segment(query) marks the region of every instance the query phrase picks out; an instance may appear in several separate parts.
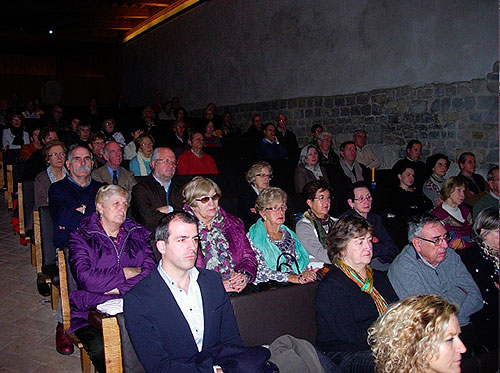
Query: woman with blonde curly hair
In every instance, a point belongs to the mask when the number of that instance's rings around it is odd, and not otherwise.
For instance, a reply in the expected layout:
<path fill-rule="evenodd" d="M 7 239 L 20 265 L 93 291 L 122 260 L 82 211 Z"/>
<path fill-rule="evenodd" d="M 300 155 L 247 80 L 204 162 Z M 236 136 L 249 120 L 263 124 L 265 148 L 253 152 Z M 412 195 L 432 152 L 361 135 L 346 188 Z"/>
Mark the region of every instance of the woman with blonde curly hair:
<path fill-rule="evenodd" d="M 435 295 L 420 295 L 407 298 L 392 305 L 386 312 L 368 331 L 368 339 L 375 361 L 377 373 L 421 373 L 425 372 L 444 373 L 460 372 L 461 354 L 465 353 L 466 349 L 459 336 L 460 328 L 456 315 L 458 307 Z"/>

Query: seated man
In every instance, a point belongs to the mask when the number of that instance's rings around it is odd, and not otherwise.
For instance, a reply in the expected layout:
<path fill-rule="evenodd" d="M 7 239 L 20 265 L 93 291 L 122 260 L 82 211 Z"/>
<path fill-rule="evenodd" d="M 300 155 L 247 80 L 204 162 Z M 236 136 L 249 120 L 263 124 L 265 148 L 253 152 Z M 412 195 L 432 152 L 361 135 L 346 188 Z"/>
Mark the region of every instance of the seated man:
<path fill-rule="evenodd" d="M 130 192 L 137 182 L 132 172 L 120 166 L 122 159 L 122 150 L 120 146 L 117 142 L 112 141 L 106 144 L 104 148 L 103 155 L 106 161 L 105 165 L 93 171 L 92 174 L 93 179 L 100 182 L 108 184 L 119 185 Z"/>
<path fill-rule="evenodd" d="M 394 181 L 397 182 L 397 177 L 396 170 L 402 169 L 409 167 L 413 169 L 415 173 L 415 178 L 414 187 L 418 190 L 422 190 L 422 186 L 429 177 L 429 173 L 424 162 L 420 161 L 420 157 L 422 149 L 422 144 L 419 140 L 415 140 L 415 139 L 408 142 L 406 149 L 407 157 L 397 161 L 392 168 L 394 177 Z"/>
<path fill-rule="evenodd" d="M 490 188 L 490 192 L 486 194 L 475 203 L 473 207 L 473 220 L 476 220 L 477 215 L 484 209 L 491 206 L 498 210 L 499 206 L 499 166 L 495 166 L 490 168 L 487 175 L 487 182 Z"/>
<path fill-rule="evenodd" d="M 175 121 L 173 126 L 173 130 L 169 138 L 169 146 L 174 152 L 177 158 L 185 151 L 189 149 L 189 144 L 188 146 L 187 138 L 186 123 L 182 121 Z"/>
<path fill-rule="evenodd" d="M 188 143 L 191 149 L 185 151 L 179 156 L 177 173 L 180 175 L 193 175 L 214 174 L 218 174 L 218 170 L 214 159 L 208 154 L 203 152 L 204 140 L 203 133 L 196 131 L 190 134 L 188 141 Z"/>
<path fill-rule="evenodd" d="M 379 168 L 381 163 L 379 159 L 373 152 L 370 147 L 366 147 L 367 134 L 364 130 L 360 130 L 355 131 L 353 140 L 356 146 L 357 156 L 356 160 L 368 168 Z"/>
<path fill-rule="evenodd" d="M 297 139 L 294 133 L 287 128 L 288 127 L 287 116 L 280 112 L 276 119 L 276 135 L 279 141 L 287 151 L 288 157 L 292 162 L 292 163 L 296 163 L 299 159 L 299 154 L 300 150 L 298 144 Z"/>
<path fill-rule="evenodd" d="M 389 265 L 398 254 L 399 250 L 382 222 L 382 218 L 377 214 L 371 212 L 372 202 L 372 197 L 370 191 L 364 182 L 356 182 L 350 186 L 347 201 L 351 208 L 343 213 L 340 217 L 347 216 L 357 216 L 365 219 L 374 227 L 375 231 L 373 237 L 373 246 L 372 267 L 378 270 L 385 271 L 388 269 Z"/>
<path fill-rule="evenodd" d="M 278 159 L 285 159 L 288 155 L 287 151 L 281 143 L 280 143 L 275 135 L 275 126 L 271 123 L 267 123 L 264 128 L 264 138 L 257 143 L 256 150 L 256 155 L 257 159 L 262 160 L 270 161 Z"/>
<path fill-rule="evenodd" d="M 476 167 L 476 159 L 474 154 L 470 152 L 464 152 L 459 156 L 458 161 L 460 172 L 458 175 L 463 177 L 466 181 L 465 204 L 471 209 L 476 203 L 476 202 L 489 192 L 490 188 L 481 175 L 475 173 Z"/>
<path fill-rule="evenodd" d="M 126 217 L 127 208 L 130 197 L 128 190 L 116 185 L 108 185 L 100 188 L 97 194 L 95 202 L 97 211 L 82 220 L 79 227 L 70 235 L 69 246 L 69 264 L 78 288 L 70 293 L 71 319 L 69 333 L 74 332 L 82 342 L 98 372 L 105 372 L 105 366 L 102 331 L 90 325 L 88 321 L 89 309 L 112 299 L 120 298 L 138 282 L 152 271 L 155 266 L 149 238 L 150 234 L 144 227 Z"/>
<path fill-rule="evenodd" d="M 333 218 L 328 215 L 330 209 L 331 201 L 329 186 L 325 179 L 308 182 L 303 188 L 302 193 L 309 208 L 303 215 L 302 219 L 297 222 L 296 227 L 296 233 L 300 241 L 309 254 L 309 258 L 310 262 L 319 262 L 331 264 L 328 254 L 327 236 L 329 231 L 331 231 L 335 223 L 338 219 Z"/>
<path fill-rule="evenodd" d="M 410 242 L 394 260 L 389 269 L 388 276 L 393 287 L 400 299 L 416 295 L 427 294 L 439 295 L 446 300 L 459 306 L 459 312 L 457 316 L 462 332 L 461 337 L 465 345 L 474 340 L 474 329 L 470 321 L 470 316 L 481 309 L 483 305 L 481 294 L 478 287 L 455 251 L 448 247 L 449 236 L 446 229 L 438 218 L 425 212 L 408 223 L 408 238 Z"/>
<path fill-rule="evenodd" d="M 153 233 L 161 218 L 166 214 L 176 209 L 181 209 L 183 204 L 180 186 L 172 181 L 176 168 L 177 164 L 175 156 L 172 150 L 168 148 L 156 148 L 153 153 L 151 159 L 152 172 L 137 184 L 133 187 L 131 206 L 133 215 L 136 221 L 144 226 Z M 153 248 L 156 257 L 159 261 L 159 253 Z"/>
<path fill-rule="evenodd" d="M 139 359 L 146 371 L 179 372 L 213 372 L 216 365 L 222 367 L 216 372 L 262 372 L 270 352 L 262 347 L 245 347 L 240 335 L 229 298 L 216 272 L 194 267 L 197 255 L 199 237 L 196 218 L 184 212 L 175 212 L 167 215 L 160 221 L 155 234 L 156 245 L 162 259 L 157 268 L 148 276 L 124 296 L 124 313 L 126 326 L 133 346 Z"/>
<path fill-rule="evenodd" d="M 318 145 L 319 151 L 320 149 L 319 156 L 319 164 L 325 167 L 328 165 L 334 165 L 338 164 L 340 159 L 333 149 L 333 135 L 328 132 L 323 132 L 318 135 L 317 139 Z"/>

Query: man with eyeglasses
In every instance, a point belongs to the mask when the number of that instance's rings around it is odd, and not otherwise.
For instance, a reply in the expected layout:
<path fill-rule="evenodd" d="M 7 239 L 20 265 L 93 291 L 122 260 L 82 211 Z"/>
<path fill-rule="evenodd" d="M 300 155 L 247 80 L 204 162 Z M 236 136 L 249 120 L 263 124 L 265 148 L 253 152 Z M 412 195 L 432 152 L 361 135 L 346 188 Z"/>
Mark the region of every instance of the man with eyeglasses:
<path fill-rule="evenodd" d="M 462 262 L 459 255 L 452 249 L 448 245 L 450 238 L 448 233 L 439 219 L 431 214 L 424 213 L 411 220 L 408 224 L 408 235 L 409 243 L 395 259 L 389 269 L 388 276 L 393 287 L 400 299 L 416 295 L 429 294 L 439 295 L 449 302 L 459 306 L 458 320 L 462 331 L 461 338 L 465 345 L 475 342 L 475 336 L 474 327 L 470 321 L 470 316 L 482 308 L 483 300 L 478 287 Z"/>
<path fill-rule="evenodd" d="M 160 147 L 155 149 L 151 157 L 151 173 L 137 184 L 132 190 L 131 206 L 133 215 L 136 221 L 146 227 L 149 231 L 154 232 L 161 218 L 166 214 L 182 207 L 182 198 L 180 185 L 172 180 L 177 168 L 177 164 L 175 154 L 170 148 L 164 147 Z M 161 256 L 155 247 L 152 248 L 158 261 Z"/>
<path fill-rule="evenodd" d="M 70 233 L 77 228 L 84 217 L 92 215 L 95 211 L 95 198 L 100 187 L 104 184 L 91 179 L 91 174 L 93 161 L 91 151 L 85 147 L 77 146 L 70 151 L 66 163 L 66 167 L 69 171 L 69 176 L 51 185 L 48 192 L 49 202 L 49 209 L 53 224 L 53 242 L 55 248 L 62 248 L 67 245 Z M 73 353 L 73 344 L 65 332 L 62 326 L 62 316 L 58 312 L 57 317 L 59 322 L 56 331 L 56 350 L 62 354 L 69 354 Z"/>
<path fill-rule="evenodd" d="M 189 135 L 188 143 L 191 149 L 185 151 L 178 157 L 179 166 L 177 171 L 179 175 L 195 175 L 218 174 L 218 168 L 213 158 L 207 153 L 203 152 L 204 140 L 203 133 L 195 131 Z"/>

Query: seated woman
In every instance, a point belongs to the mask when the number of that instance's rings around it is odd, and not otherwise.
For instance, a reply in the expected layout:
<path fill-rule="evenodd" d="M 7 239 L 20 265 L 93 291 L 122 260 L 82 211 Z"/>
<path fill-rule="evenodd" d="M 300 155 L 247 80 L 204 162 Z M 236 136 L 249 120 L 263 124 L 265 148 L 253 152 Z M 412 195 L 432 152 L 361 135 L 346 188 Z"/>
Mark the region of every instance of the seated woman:
<path fill-rule="evenodd" d="M 397 246 L 402 248 L 408 243 L 407 232 L 407 223 L 411 216 L 427 211 L 431 210 L 433 206 L 427 197 L 425 197 L 421 191 L 413 186 L 415 178 L 415 173 L 414 169 L 405 164 L 395 170 L 400 184 L 390 193 L 390 201 L 388 205 L 388 211 L 396 216 L 394 219 L 388 219 L 392 222 L 387 225 Z"/>
<path fill-rule="evenodd" d="M 198 227 L 200 246 L 197 259 L 196 266 L 218 272 L 228 293 L 245 293 L 255 291 L 255 287 L 249 285 L 254 281 L 257 271 L 257 261 L 246 236 L 242 221 L 238 218 L 225 212 L 219 205 L 218 201 L 221 195 L 221 191 L 218 185 L 210 179 L 198 176 L 192 179 L 183 189 L 183 196 L 185 200 L 184 210 L 196 216 L 199 220 Z"/>
<path fill-rule="evenodd" d="M 284 225 L 287 198 L 287 194 L 279 188 L 273 187 L 268 187 L 261 192 L 257 198 L 255 208 L 261 217 L 249 230 L 247 236 L 256 255 L 258 266 L 256 283 L 275 281 L 281 283 L 289 282 L 299 284 L 304 284 L 316 280 L 316 273 L 312 270 L 307 269 L 309 262 L 309 255 L 302 245 L 295 233 Z"/>
<path fill-rule="evenodd" d="M 71 321 L 68 333 L 74 332 L 84 345 L 97 371 L 104 372 L 105 366 L 102 336 L 102 331 L 88 324 L 88 314 L 90 309 L 108 300 L 120 298 L 138 282 L 152 271 L 155 266 L 154 259 L 149 240 L 150 232 L 142 226 L 127 218 L 126 214 L 130 196 L 127 190 L 117 185 L 108 185 L 100 188 L 96 196 L 96 213 L 82 220 L 79 227 L 70 234 L 69 245 L 69 264 L 78 288 L 70 293 Z"/>
<path fill-rule="evenodd" d="M 151 173 L 151 169 L 150 165 L 151 161 L 151 156 L 153 152 L 154 148 L 154 140 L 152 136 L 148 134 L 142 134 L 135 139 L 134 142 L 136 146 L 137 151 L 137 155 L 131 159 L 129 165 L 129 169 L 133 172 L 135 176 L 147 176 Z"/>
<path fill-rule="evenodd" d="M 307 183 L 304 187 L 302 193 L 309 208 L 303 215 L 302 219 L 297 222 L 296 231 L 298 238 L 309 254 L 309 258 L 311 262 L 318 262 L 332 264 L 328 256 L 327 235 L 332 229 L 337 220 L 328 215 L 331 204 L 331 198 L 328 183 L 324 180 L 315 180 Z"/>
<path fill-rule="evenodd" d="M 374 227 L 375 231 L 373 241 L 373 254 L 372 267 L 375 269 L 386 271 L 389 265 L 398 254 L 399 250 L 383 224 L 381 217 L 377 214 L 371 212 L 372 202 L 372 197 L 370 191 L 365 183 L 361 181 L 352 184 L 349 188 L 347 201 L 351 208 L 343 213 L 340 217 L 349 216 L 354 216 L 366 219 L 368 223 Z"/>
<path fill-rule="evenodd" d="M 424 373 L 433 372 L 438 373 L 461 372 L 461 354 L 465 353 L 466 349 L 459 336 L 460 328 L 456 315 L 458 311 L 457 306 L 449 303 L 439 296 L 433 295 L 418 295 L 405 299 L 390 306 L 386 312 L 369 330 L 369 340 L 374 358 L 377 373 Z"/>
<path fill-rule="evenodd" d="M 441 190 L 441 198 L 443 201 L 441 205 L 433 209 L 432 213 L 440 219 L 451 236 L 450 247 L 456 250 L 467 248 L 472 244 L 470 235 L 472 230 L 472 215 L 469 209 L 463 203 L 465 198 L 466 180 L 459 176 L 455 176 L 449 178 L 444 184 Z"/>
<path fill-rule="evenodd" d="M 220 138 L 215 134 L 215 130 L 213 121 L 207 121 L 203 127 L 204 131 L 204 147 L 208 148 L 212 148 L 216 147 L 218 148 L 222 147 L 222 144 Z"/>
<path fill-rule="evenodd" d="M 347 216 L 340 219 L 329 234 L 327 241 L 329 258 L 334 265 L 322 280 L 317 290 L 316 297 L 314 304 L 316 312 L 317 328 L 316 345 L 343 371 L 374 372 L 373 360 L 367 342 L 367 331 L 376 319 L 386 311 L 387 305 L 397 300 L 397 296 L 384 272 L 373 270 L 370 264 L 372 256 L 372 237 L 373 227 L 363 218 L 352 216 Z"/>
<path fill-rule="evenodd" d="M 13 112 L 7 116 L 8 127 L 3 130 L 2 135 L 2 145 L 3 149 L 21 149 L 22 146 L 30 143 L 29 134 L 24 130 L 23 121 L 23 115 L 19 112 Z"/>
<path fill-rule="evenodd" d="M 109 118 L 109 119 L 104 120 L 102 124 L 102 131 L 106 138 L 106 143 L 112 141 L 113 141 L 117 142 L 120 146 L 122 148 L 126 146 L 126 142 L 124 137 L 122 133 L 118 131 L 116 131 L 116 124 L 114 119 L 113 118 Z"/>
<path fill-rule="evenodd" d="M 435 208 L 443 202 L 440 196 L 440 192 L 443 185 L 446 180 L 445 176 L 450 166 L 450 162 L 447 156 L 443 154 L 438 153 L 431 156 L 427 158 L 426 162 L 426 166 L 428 170 L 431 174 L 430 178 L 424 183 L 423 188 L 423 192 L 426 197 L 431 200 Z"/>
<path fill-rule="evenodd" d="M 43 171 L 36 176 L 34 185 L 35 199 L 35 204 L 34 209 L 38 210 L 39 207 L 48 206 L 48 191 L 51 184 L 61 180 L 69 174 L 64 166 L 65 164 L 67 148 L 64 143 L 58 140 L 50 140 L 44 147 L 42 152 L 43 158 L 48 166 L 46 170 Z"/>
<path fill-rule="evenodd" d="M 260 160 L 252 165 L 246 174 L 245 178 L 248 184 L 246 186 L 241 192 L 238 199 L 238 215 L 242 218 L 246 231 L 258 220 L 259 216 L 255 209 L 255 203 L 258 196 L 264 189 L 268 187 L 272 178 L 272 168 L 269 163 Z"/>
<path fill-rule="evenodd" d="M 301 151 L 299 161 L 295 170 L 295 175 L 294 179 L 295 185 L 295 193 L 302 193 L 303 186 L 311 181 L 323 179 L 323 180 L 327 180 L 326 171 L 323 167 L 319 165 L 319 152 L 315 145 L 309 144 L 304 147 Z"/>
<path fill-rule="evenodd" d="M 499 210 L 493 207 L 488 207 L 480 212 L 474 223 L 472 231 L 472 243 L 470 247 L 458 252 L 463 262 L 479 288 L 483 299 L 483 308 L 471 316 L 471 320 L 475 327 L 480 341 L 491 349 L 495 349 L 498 345 L 498 338 L 497 334 L 492 332 L 498 330 L 498 310 L 499 288 L 498 280 L 499 272 Z"/>

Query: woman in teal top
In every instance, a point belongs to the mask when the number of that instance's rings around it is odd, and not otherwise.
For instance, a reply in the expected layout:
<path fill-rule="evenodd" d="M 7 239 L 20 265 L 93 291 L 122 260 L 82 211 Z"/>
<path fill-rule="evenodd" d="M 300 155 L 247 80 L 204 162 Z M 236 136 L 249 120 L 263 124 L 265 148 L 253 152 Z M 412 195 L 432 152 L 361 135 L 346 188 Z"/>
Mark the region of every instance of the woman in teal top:
<path fill-rule="evenodd" d="M 258 265 L 255 283 L 266 282 L 270 280 L 303 284 L 314 281 L 317 273 L 308 269 L 309 257 L 307 252 L 300 242 L 295 233 L 284 225 L 287 195 L 284 191 L 276 187 L 268 187 L 261 192 L 257 198 L 255 208 L 261 217 L 255 224 L 251 226 L 247 236 L 256 255 Z"/>
<path fill-rule="evenodd" d="M 134 176 L 147 176 L 150 174 L 151 170 L 150 166 L 151 158 L 154 148 L 154 141 L 152 137 L 148 134 L 144 134 L 137 137 L 134 141 L 137 151 L 137 155 L 131 159 L 129 166 L 130 171 L 134 172 Z"/>

